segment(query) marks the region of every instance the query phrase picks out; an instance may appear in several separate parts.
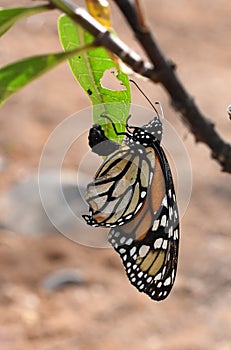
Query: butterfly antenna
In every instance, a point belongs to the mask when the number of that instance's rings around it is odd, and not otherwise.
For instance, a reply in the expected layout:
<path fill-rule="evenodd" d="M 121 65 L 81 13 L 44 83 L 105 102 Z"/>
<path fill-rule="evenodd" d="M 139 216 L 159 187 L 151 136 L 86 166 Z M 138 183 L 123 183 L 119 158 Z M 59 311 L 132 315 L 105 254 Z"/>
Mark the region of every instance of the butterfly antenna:
<path fill-rule="evenodd" d="M 136 87 L 146 99 L 152 107 L 156 113 L 158 117 L 159 118 L 160 118 L 159 114 L 157 110 L 154 105 L 144 92 L 142 90 L 137 83 L 133 80 L 129 79 L 129 81 L 135 85 Z M 163 112 L 162 110 L 162 106 L 161 108 L 161 112 Z M 159 103 L 157 102 L 157 104 L 161 104 Z"/>
<path fill-rule="evenodd" d="M 164 120 L 165 116 L 164 118 L 164 112 L 160 101 L 156 101 L 155 104 L 158 104 L 161 112 L 161 116 Z"/>

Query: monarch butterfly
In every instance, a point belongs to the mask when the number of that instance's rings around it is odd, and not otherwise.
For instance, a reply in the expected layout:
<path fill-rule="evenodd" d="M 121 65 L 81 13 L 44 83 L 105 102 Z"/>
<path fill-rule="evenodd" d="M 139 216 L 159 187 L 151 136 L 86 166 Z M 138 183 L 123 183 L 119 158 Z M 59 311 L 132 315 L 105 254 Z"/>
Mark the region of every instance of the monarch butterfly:
<path fill-rule="evenodd" d="M 103 155 L 104 149 L 108 156 L 96 174 L 93 182 L 88 185 L 86 199 L 90 207 L 88 215 L 82 215 L 90 226 L 98 226 L 111 227 L 109 234 L 109 242 L 120 255 L 128 277 L 130 281 L 139 291 L 147 294 L 153 299 L 158 301 L 166 298 L 171 291 L 176 275 L 179 240 L 179 218 L 173 181 L 170 168 L 163 149 L 160 144 L 162 133 L 162 124 L 159 118 L 155 117 L 152 121 L 142 127 L 130 127 L 127 120 L 126 132 L 122 133 L 117 132 L 115 124 L 111 121 L 114 130 L 117 135 L 126 135 L 123 146 L 110 141 L 109 146 L 103 147 L 103 143 L 108 141 L 99 125 L 94 125 L 89 134 L 89 143 L 95 152 Z"/>

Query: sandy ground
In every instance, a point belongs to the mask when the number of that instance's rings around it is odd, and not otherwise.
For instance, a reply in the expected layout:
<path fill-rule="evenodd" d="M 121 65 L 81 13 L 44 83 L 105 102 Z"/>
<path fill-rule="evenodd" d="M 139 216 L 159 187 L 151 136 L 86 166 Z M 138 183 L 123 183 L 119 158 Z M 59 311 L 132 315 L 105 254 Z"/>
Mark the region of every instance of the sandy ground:
<path fill-rule="evenodd" d="M 36 349 L 49 350 L 58 349 L 75 350 L 103 349 L 112 350 L 125 348 L 152 350 L 227 350 L 231 349 L 230 282 L 230 191 L 231 185 L 230 176 L 221 172 L 219 166 L 211 158 L 206 146 L 196 143 L 171 107 L 167 96 L 160 86 L 155 86 L 148 82 L 140 82 L 141 87 L 148 92 L 150 98 L 162 101 L 166 116 L 182 139 L 188 152 L 192 167 L 193 185 L 190 203 L 181 224 L 182 229 L 178 275 L 173 291 L 166 301 L 159 303 L 154 302 L 131 286 L 126 277 L 119 258 L 112 249 L 96 249 L 77 244 L 59 234 L 39 235 L 35 238 L 2 229 L 0 243 L 0 348 L 6 350 Z M 146 0 L 144 6 L 148 21 L 162 49 L 178 65 L 178 74 L 204 113 L 214 121 L 221 135 L 228 140 L 231 127 L 225 108 L 231 103 L 230 86 L 231 77 L 230 64 L 231 60 L 230 41 L 231 25 L 230 21 L 231 5 L 229 0 L 214 1 L 204 0 L 190 2 L 185 0 L 172 1 Z M 19 181 L 36 172 L 43 146 L 53 129 L 68 116 L 89 106 L 89 101 L 75 82 L 66 64 L 64 64 L 24 89 L 7 102 L 0 111 L 0 155 L 2 160 L 0 189 L 2 193 Z M 29 55 L 56 51 L 60 49 L 56 31 L 57 12 L 20 22 L 1 39 L 0 52 L 1 65 Z M 80 270 L 84 275 L 85 283 L 53 292 L 46 291 L 40 282 L 52 271 L 68 267 Z M 115 27 L 121 37 L 141 53 L 121 16 L 113 10 Z M 72 153 L 67 163 L 68 167 L 74 169 L 81 155 Z M 146 102 L 135 89 L 132 95 L 136 104 L 146 106 Z M 10 6 L 27 4 L 31 1 L 11 1 Z M 0 0 L 0 6 L 9 6 L 9 2 Z"/>

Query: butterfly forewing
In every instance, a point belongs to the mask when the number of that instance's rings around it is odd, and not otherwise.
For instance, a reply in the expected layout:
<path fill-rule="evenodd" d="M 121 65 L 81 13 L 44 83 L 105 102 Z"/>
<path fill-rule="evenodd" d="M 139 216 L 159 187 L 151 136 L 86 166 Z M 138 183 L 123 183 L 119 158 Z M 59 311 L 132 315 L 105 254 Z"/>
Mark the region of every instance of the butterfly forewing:
<path fill-rule="evenodd" d="M 137 145 L 131 146 L 127 145 L 123 145 L 106 159 L 96 174 L 94 181 L 88 185 L 85 198 L 90 208 L 90 216 L 84 216 L 87 223 L 93 226 L 101 226 L 110 227 L 118 225 L 122 225 L 127 221 L 131 220 L 134 216 L 143 206 L 154 168 L 154 160 L 147 156 L 145 149 L 142 145 Z"/>

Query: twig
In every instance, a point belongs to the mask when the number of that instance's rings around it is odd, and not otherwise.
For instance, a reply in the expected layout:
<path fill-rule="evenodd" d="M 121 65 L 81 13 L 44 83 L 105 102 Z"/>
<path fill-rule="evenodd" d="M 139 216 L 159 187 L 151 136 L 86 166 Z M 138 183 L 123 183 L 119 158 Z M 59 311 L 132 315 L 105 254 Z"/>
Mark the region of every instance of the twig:
<path fill-rule="evenodd" d="M 130 25 L 141 45 L 155 67 L 155 71 L 158 78 L 158 82 L 162 84 L 167 91 L 171 98 L 172 104 L 177 111 L 179 111 L 190 130 L 194 135 L 197 142 L 205 143 L 212 150 L 212 157 L 218 161 L 222 167 L 223 172 L 231 173 L 231 145 L 225 142 L 216 131 L 213 123 L 201 113 L 197 106 L 182 84 L 174 71 L 175 65 L 166 59 L 157 44 L 153 36 L 148 29 L 139 23 L 138 19 L 139 17 L 132 2 L 128 0 L 114 0 Z"/>

